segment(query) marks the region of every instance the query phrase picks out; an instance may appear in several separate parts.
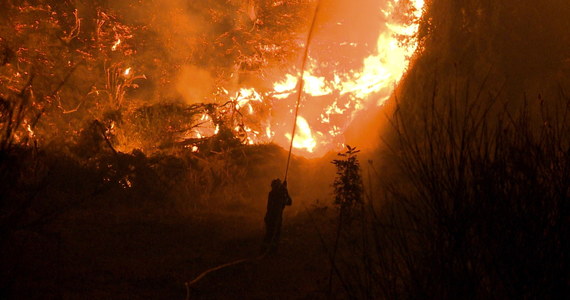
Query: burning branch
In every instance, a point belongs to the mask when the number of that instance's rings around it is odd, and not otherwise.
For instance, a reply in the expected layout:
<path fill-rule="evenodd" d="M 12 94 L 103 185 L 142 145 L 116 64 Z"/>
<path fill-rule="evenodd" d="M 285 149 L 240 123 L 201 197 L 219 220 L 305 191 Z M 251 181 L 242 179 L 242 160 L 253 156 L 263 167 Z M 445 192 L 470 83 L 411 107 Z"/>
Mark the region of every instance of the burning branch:
<path fill-rule="evenodd" d="M 69 44 L 71 41 L 79 36 L 81 32 L 81 20 L 78 15 L 78 11 L 76 8 L 73 13 L 73 14 L 75 18 L 75 25 L 71 29 L 65 36 L 61 38 L 66 44 Z M 66 33 L 65 30 L 64 33 Z"/>

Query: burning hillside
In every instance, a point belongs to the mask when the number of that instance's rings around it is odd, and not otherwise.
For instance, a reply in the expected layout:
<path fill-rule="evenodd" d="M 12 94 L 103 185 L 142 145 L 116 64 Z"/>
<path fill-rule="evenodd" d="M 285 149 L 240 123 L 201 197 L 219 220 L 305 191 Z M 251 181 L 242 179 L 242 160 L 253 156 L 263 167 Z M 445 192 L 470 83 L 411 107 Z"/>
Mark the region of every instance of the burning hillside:
<path fill-rule="evenodd" d="M 355 6 L 351 1 L 305 0 L 269 1 L 230 1 L 212 0 L 198 2 L 172 1 L 122 1 L 116 4 L 107 4 L 37 1 L 4 4 L 5 23 L 2 27 L 0 46 L 2 50 L 2 97 L 6 102 L 2 121 L 10 130 L 3 132 L 11 143 L 49 143 L 73 140 L 89 120 L 97 120 L 106 139 L 116 151 L 129 152 L 135 149 L 151 152 L 172 147 L 183 147 L 198 152 L 203 140 L 226 131 L 244 144 L 275 143 L 288 150 L 294 122 L 298 127 L 293 143 L 295 153 L 307 156 L 318 156 L 343 146 L 343 132 L 362 110 L 374 109 L 383 104 L 406 69 L 418 43 L 416 35 L 424 1 L 364 1 Z M 28 103 L 18 109 L 16 102 L 24 98 Z M 300 105 L 298 118 L 293 114 L 298 100 Z M 7 111 L 17 110 L 16 116 L 7 117 Z M 307 63 L 301 71 L 305 51 L 307 55 Z M 300 79 L 304 90 L 299 94 Z"/>
<path fill-rule="evenodd" d="M 570 4 L 568 0 L 533 1 L 429 0 L 4 0 L 0 2 L 0 276 L 0 295 L 7 299 L 179 299 L 276 298 L 291 299 L 464 299 L 563 299 L 569 288 L 570 184 Z"/>

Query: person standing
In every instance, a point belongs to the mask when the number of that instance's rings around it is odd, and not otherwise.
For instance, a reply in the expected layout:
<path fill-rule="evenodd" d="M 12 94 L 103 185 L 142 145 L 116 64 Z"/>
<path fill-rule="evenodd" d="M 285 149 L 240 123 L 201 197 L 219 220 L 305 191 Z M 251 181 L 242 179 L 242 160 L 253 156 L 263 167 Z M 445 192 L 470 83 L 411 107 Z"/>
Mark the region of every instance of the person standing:
<path fill-rule="evenodd" d="M 277 249 L 280 237 L 282 222 L 282 215 L 284 207 L 292 205 L 292 200 L 288 193 L 286 180 L 282 183 L 280 179 L 274 179 L 271 183 L 272 190 L 269 193 L 268 197 L 266 214 L 264 219 L 266 230 L 262 252 L 274 253 Z"/>

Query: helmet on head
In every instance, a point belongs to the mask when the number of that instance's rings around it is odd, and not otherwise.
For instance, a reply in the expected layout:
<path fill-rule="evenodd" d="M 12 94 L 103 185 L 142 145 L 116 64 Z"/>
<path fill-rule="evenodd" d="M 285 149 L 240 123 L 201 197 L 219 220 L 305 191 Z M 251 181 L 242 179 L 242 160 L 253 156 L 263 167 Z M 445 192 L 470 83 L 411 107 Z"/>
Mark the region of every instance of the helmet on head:
<path fill-rule="evenodd" d="M 271 186 L 274 190 L 275 189 L 279 188 L 282 184 L 280 179 L 278 178 L 276 179 L 275 179 L 271 182 Z"/>

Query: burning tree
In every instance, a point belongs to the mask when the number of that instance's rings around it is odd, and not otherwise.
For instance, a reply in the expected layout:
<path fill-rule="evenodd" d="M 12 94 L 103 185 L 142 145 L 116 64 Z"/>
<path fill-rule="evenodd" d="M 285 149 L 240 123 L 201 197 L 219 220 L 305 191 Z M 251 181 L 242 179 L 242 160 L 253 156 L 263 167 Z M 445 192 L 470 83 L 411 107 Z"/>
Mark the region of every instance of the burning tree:
<path fill-rule="evenodd" d="M 31 1 L 4 1 L 0 3 L 0 151 L 1 204 L 0 232 L 10 232 L 29 222 L 25 219 L 32 216 L 43 223 L 69 207 L 106 189 L 139 190 L 141 194 L 149 194 L 148 189 L 161 190 L 155 194 L 165 195 L 165 191 L 146 183 L 162 182 L 162 187 L 183 186 L 180 179 L 188 181 L 182 192 L 195 198 L 201 197 L 192 187 L 199 185 L 219 186 L 225 184 L 228 174 L 238 174 L 231 149 L 248 142 L 248 135 L 254 130 L 244 124 L 244 119 L 257 117 L 250 110 L 263 113 L 265 105 L 259 93 L 252 88 L 239 89 L 237 85 L 246 81 L 261 84 L 265 69 L 275 65 L 283 65 L 299 45 L 295 39 L 309 1 L 251 1 L 245 6 L 242 1 L 158 1 L 141 4 L 137 0 L 120 2 L 35 0 Z M 176 78 L 188 85 L 181 73 L 188 69 L 195 73 L 205 72 L 211 83 L 200 87 L 203 92 L 186 99 L 180 92 Z M 178 19 L 190 16 L 200 20 L 200 31 L 171 30 Z M 175 145 L 202 152 L 198 155 L 161 156 L 151 157 L 147 155 L 179 148 Z M 38 194 L 48 194 L 52 185 L 80 196 L 40 198 Z M 70 173 L 80 183 L 62 187 L 69 179 L 63 176 Z M 208 161 L 197 156 L 219 156 Z M 216 135 L 210 140 L 202 139 L 210 135 Z M 81 193 L 73 189 L 82 185 Z M 162 4 L 165 10 L 155 9 Z"/>
<path fill-rule="evenodd" d="M 295 57 L 300 46 L 298 42 L 299 36 L 299 31 L 304 29 L 310 0 L 271 1 L 267 0 L 231 1 L 210 0 L 190 3 L 190 10 L 205 19 L 209 20 L 211 27 L 209 31 L 198 36 L 196 40 L 199 44 L 198 48 L 193 50 L 191 54 L 191 60 L 201 66 L 214 67 L 216 75 L 221 76 L 224 81 L 246 80 L 248 73 L 253 73 L 255 77 L 260 76 L 266 67 L 278 67 L 288 63 Z"/>
<path fill-rule="evenodd" d="M 36 1 L 35 3 L 5 4 L 3 23 L 0 26 L 0 40 L 4 55 L 3 63 L 0 69 L 0 96 L 4 99 L 2 121 L 5 132 L 3 139 L 26 145 L 31 138 L 47 143 L 58 139 L 67 140 L 76 134 L 87 114 L 98 120 L 107 110 L 121 106 L 126 89 L 135 85 L 128 79 L 113 79 L 111 73 L 117 66 L 111 61 L 121 59 L 125 53 L 114 59 L 111 40 L 116 36 L 109 33 L 115 31 L 117 35 L 125 33 L 128 29 L 102 11 L 97 12 L 97 18 L 88 21 L 80 17 L 78 10 L 70 2 L 48 1 Z M 106 86 L 104 98 L 96 86 Z M 104 71 L 109 76 L 101 76 Z"/>
<path fill-rule="evenodd" d="M 238 135 L 246 136 L 252 130 L 243 125 L 241 108 L 253 109 L 240 87 L 245 83 L 263 88 L 266 68 L 281 67 L 292 59 L 299 45 L 297 39 L 310 0 L 272 1 L 234 1 L 216 0 L 185 3 L 178 1 L 163 1 L 142 5 L 134 1 L 110 4 L 96 2 L 80 3 L 44 0 L 19 3 L 9 1 L 2 4 L 2 22 L 0 26 L 0 95 L 2 102 L 3 147 L 14 142 L 26 144 L 33 138 L 46 144 L 58 140 L 70 143 L 91 120 L 97 120 L 104 126 L 100 133 L 119 150 L 128 151 L 141 146 L 140 137 L 128 138 L 132 131 L 140 131 L 141 112 L 166 102 L 162 109 L 163 117 L 173 122 L 154 124 L 161 127 L 157 131 L 178 132 L 178 140 L 204 136 L 194 127 L 209 118 L 214 120 L 214 126 L 226 126 Z M 200 31 L 188 32 L 189 17 L 199 20 Z M 186 96 L 184 90 L 199 83 L 204 78 L 208 78 L 208 83 Z M 188 106 L 187 114 L 180 115 L 172 102 Z M 172 29 L 173 23 L 181 19 L 187 20 L 181 29 Z M 172 126 L 176 123 L 186 122 L 186 126 Z M 260 113 L 267 109 L 260 104 Z M 162 142 L 157 142 L 154 148 L 158 148 Z M 198 136 L 190 135 L 193 130 Z"/>

